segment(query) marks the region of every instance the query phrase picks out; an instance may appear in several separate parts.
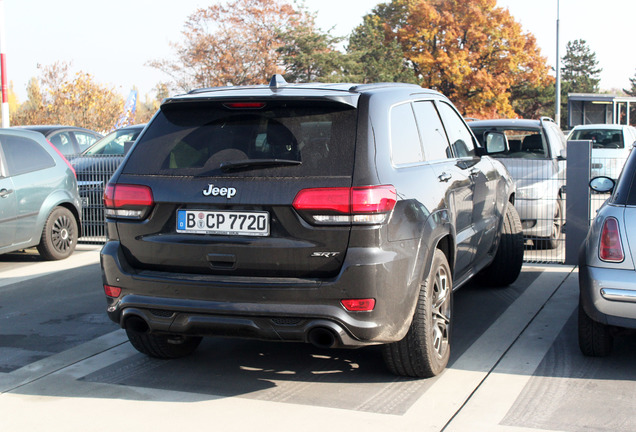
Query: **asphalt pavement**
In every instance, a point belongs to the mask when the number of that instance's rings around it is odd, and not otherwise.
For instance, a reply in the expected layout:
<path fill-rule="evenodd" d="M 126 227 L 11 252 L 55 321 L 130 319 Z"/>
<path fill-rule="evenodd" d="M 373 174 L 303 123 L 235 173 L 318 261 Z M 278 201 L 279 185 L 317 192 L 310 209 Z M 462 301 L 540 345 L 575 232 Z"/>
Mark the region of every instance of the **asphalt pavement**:
<path fill-rule="evenodd" d="M 636 431 L 636 338 L 633 333 L 619 336 L 612 356 L 598 360 L 581 356 L 576 341 L 576 316 L 578 291 L 576 267 L 560 265 L 525 265 L 518 282 L 505 289 L 468 285 L 455 294 L 455 324 L 451 362 L 445 372 L 432 380 L 398 378 L 387 373 L 377 347 L 349 350 L 322 350 L 306 345 L 207 337 L 192 357 L 166 361 L 147 358 L 133 349 L 122 330 L 107 320 L 99 273 L 99 248 L 85 246 L 64 262 L 46 263 L 28 254 L 0 257 L 0 431 L 113 431 L 124 427 L 128 430 L 300 431 L 442 431 Z"/>

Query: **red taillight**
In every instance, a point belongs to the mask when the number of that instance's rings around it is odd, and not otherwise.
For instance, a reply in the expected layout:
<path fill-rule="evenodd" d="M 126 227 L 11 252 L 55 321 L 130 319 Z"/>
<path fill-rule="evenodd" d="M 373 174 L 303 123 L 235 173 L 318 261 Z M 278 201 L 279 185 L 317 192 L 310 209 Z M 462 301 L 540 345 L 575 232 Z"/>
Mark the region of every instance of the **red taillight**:
<path fill-rule="evenodd" d="M 601 260 L 612 262 L 622 262 L 624 259 L 624 254 L 620 237 L 620 233 L 617 220 L 612 217 L 608 217 L 604 222 L 601 233 L 599 249 L 599 256 Z"/>
<path fill-rule="evenodd" d="M 313 222 L 326 224 L 333 223 L 380 223 L 385 220 L 385 216 L 393 210 L 397 201 L 396 189 L 390 185 L 344 188 L 317 188 L 301 190 L 296 196 L 293 202 L 293 207 L 298 211 L 312 213 Z"/>
<path fill-rule="evenodd" d="M 77 178 L 77 175 L 75 170 L 73 167 L 64 155 L 47 139 L 48 140 L 46 140 L 49 144 L 55 151 L 64 161 L 71 170 L 76 178 Z"/>
<path fill-rule="evenodd" d="M 266 104 L 263 102 L 235 102 L 233 103 L 227 103 L 223 104 L 226 108 L 235 109 L 259 109 L 264 108 Z"/>
<path fill-rule="evenodd" d="M 392 186 L 377 186 L 373 187 L 360 187 L 352 188 L 351 196 L 352 206 L 352 213 L 356 214 L 361 213 L 383 213 L 390 212 L 395 206 L 397 199 L 396 189 Z"/>
<path fill-rule="evenodd" d="M 116 217 L 123 217 L 140 219 L 144 217 L 146 213 L 154 203 L 152 192 L 149 186 L 140 185 L 118 184 L 108 184 L 105 189 L 103 198 L 107 216 Z"/>
<path fill-rule="evenodd" d="M 375 306 L 375 299 L 372 298 L 368 299 L 345 299 L 341 300 L 342 305 L 344 306 L 347 311 L 357 311 L 355 312 L 364 311 L 372 311 Z"/>
<path fill-rule="evenodd" d="M 107 296 L 116 298 L 117 296 L 118 298 L 121 293 L 122 289 L 121 288 L 107 285 L 104 285 L 104 291 L 106 295 Z"/>
<path fill-rule="evenodd" d="M 332 211 L 340 213 L 350 213 L 350 188 L 316 188 L 314 189 L 306 189 L 299 191 L 293 202 L 293 207 L 297 210 L 328 211 Z"/>

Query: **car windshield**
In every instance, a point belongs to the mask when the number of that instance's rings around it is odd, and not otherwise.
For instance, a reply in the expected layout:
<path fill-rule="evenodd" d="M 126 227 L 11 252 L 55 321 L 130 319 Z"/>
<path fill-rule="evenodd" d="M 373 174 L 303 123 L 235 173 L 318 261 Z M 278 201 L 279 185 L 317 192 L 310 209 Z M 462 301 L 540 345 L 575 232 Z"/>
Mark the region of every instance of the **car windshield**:
<path fill-rule="evenodd" d="M 613 129 L 575 129 L 572 133 L 571 140 L 591 140 L 592 142 L 593 148 L 602 149 L 611 149 L 624 148 L 623 132 L 621 130 Z"/>
<path fill-rule="evenodd" d="M 495 157 L 510 158 L 537 159 L 544 159 L 548 157 L 547 147 L 539 129 L 515 129 L 503 128 L 485 127 L 483 128 L 472 128 L 477 138 L 483 146 L 484 134 L 489 131 L 495 131 L 502 132 L 507 136 L 509 144 L 509 151 L 494 155 Z"/>
<path fill-rule="evenodd" d="M 128 141 L 133 142 L 139 135 L 143 128 L 136 128 L 134 129 L 122 129 L 114 131 L 98 141 L 84 152 L 83 155 L 89 156 L 98 155 L 125 155 L 125 145 Z"/>

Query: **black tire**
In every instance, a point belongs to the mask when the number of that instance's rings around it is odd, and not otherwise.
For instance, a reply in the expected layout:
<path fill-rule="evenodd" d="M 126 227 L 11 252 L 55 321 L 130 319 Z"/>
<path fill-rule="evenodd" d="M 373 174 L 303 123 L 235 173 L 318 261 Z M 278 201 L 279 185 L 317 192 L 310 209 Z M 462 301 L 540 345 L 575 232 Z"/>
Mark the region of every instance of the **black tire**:
<path fill-rule="evenodd" d="M 56 207 L 50 214 L 45 223 L 41 236 L 40 242 L 37 248 L 41 257 L 46 260 L 57 260 L 64 259 L 70 256 L 76 248 L 78 236 L 78 226 L 75 218 L 71 211 L 64 207 Z"/>
<path fill-rule="evenodd" d="M 523 264 L 524 242 L 520 219 L 516 210 L 512 204 L 508 204 L 504 217 L 501 236 L 496 254 L 493 262 L 479 273 L 478 279 L 481 284 L 500 287 L 512 284 L 517 278 L 520 273 Z"/>
<path fill-rule="evenodd" d="M 563 203 L 561 198 L 556 200 L 555 212 L 552 227 L 552 233 L 550 237 L 546 238 L 540 238 L 536 240 L 536 249 L 556 249 L 561 241 L 563 229 L 564 220 L 563 215 Z"/>
<path fill-rule="evenodd" d="M 596 357 L 603 357 L 609 355 L 612 350 L 613 344 L 613 337 L 608 326 L 593 320 L 586 313 L 580 301 L 579 300 L 578 315 L 578 338 L 580 350 L 585 356 Z"/>
<path fill-rule="evenodd" d="M 140 333 L 126 328 L 127 337 L 135 349 L 142 353 L 152 357 L 163 359 L 171 359 L 185 357 L 195 351 L 199 345 L 202 339 L 201 337 L 185 336 L 180 336 L 158 335 L 147 333 Z"/>
<path fill-rule="evenodd" d="M 400 341 L 383 346 L 383 354 L 385 362 L 389 370 L 396 375 L 412 377 L 425 378 L 436 376 L 444 370 L 450 357 L 450 342 L 452 310 L 452 276 L 446 257 L 441 250 L 435 249 L 430 272 L 422 282 L 417 305 L 411 325 L 405 337 Z"/>

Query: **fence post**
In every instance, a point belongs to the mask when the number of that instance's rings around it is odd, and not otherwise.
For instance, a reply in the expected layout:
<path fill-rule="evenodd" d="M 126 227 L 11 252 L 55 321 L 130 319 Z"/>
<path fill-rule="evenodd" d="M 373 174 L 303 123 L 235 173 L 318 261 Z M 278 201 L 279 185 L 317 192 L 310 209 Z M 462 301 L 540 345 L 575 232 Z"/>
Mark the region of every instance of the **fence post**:
<path fill-rule="evenodd" d="M 565 264 L 572 265 L 578 265 L 578 251 L 587 234 L 590 223 L 590 191 L 589 187 L 590 175 L 592 142 L 588 140 L 567 141 L 566 199 L 566 251 Z"/>

